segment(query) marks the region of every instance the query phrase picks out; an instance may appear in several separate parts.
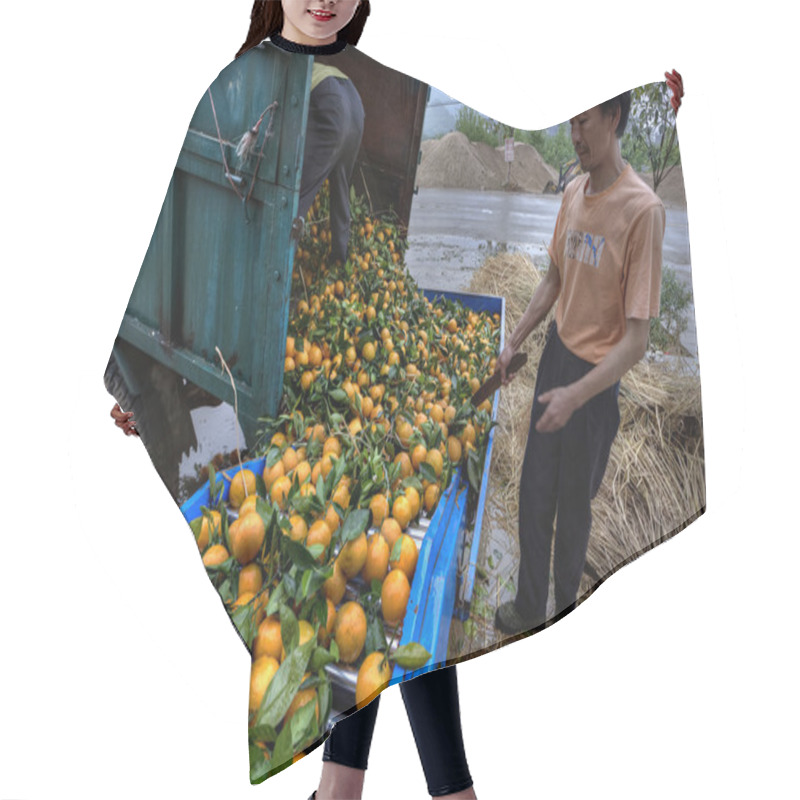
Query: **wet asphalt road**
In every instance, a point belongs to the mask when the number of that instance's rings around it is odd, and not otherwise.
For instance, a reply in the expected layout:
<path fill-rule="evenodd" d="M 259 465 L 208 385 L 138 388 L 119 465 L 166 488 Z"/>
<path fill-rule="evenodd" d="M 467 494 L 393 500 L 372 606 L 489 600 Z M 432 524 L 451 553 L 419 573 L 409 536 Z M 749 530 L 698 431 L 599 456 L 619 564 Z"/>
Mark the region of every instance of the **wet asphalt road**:
<path fill-rule="evenodd" d="M 547 258 L 546 247 L 552 236 L 562 196 L 458 189 L 421 189 L 413 199 L 410 218 L 406 262 L 412 274 L 422 287 L 457 290 L 467 288 L 472 273 L 493 252 L 503 249 L 525 251 L 537 262 Z M 666 212 L 666 226 L 663 250 L 664 264 L 674 269 L 685 284 L 691 287 L 691 266 L 687 216 L 685 207 L 667 207 Z M 688 328 L 682 343 L 693 353 L 697 353 L 694 311 L 692 306 Z"/>

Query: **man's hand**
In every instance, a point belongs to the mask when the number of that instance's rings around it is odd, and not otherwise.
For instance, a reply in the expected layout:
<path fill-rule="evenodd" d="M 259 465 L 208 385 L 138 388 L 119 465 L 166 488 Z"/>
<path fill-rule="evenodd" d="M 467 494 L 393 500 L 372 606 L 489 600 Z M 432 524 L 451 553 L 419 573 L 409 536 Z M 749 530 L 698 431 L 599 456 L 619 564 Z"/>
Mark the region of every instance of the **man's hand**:
<path fill-rule="evenodd" d="M 516 352 L 516 349 L 510 344 L 505 346 L 497 361 L 495 371 L 500 373 L 503 386 L 507 386 L 517 373 L 506 374 L 508 373 L 506 371 L 512 359 Z"/>
<path fill-rule="evenodd" d="M 117 402 L 115 404 L 110 413 L 117 426 L 124 431 L 126 435 L 131 435 L 140 436 L 135 426 L 135 423 L 133 419 L 133 412 L 123 412 Z"/>
<path fill-rule="evenodd" d="M 546 405 L 546 409 L 534 427 L 538 433 L 554 432 L 565 426 L 578 407 L 573 394 L 569 387 L 557 387 L 539 395 L 536 401 Z"/>

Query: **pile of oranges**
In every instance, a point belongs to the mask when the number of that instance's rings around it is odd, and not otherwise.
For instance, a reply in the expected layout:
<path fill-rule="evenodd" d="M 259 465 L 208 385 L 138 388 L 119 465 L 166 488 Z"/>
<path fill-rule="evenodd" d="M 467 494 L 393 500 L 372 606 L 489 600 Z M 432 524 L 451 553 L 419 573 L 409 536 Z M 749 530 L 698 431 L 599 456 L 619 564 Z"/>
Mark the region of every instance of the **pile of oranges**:
<path fill-rule="evenodd" d="M 391 652 L 386 629 L 396 638 L 405 615 L 419 554 L 411 532 L 421 515 L 431 516 L 460 465 L 474 487 L 479 478 L 492 416 L 490 400 L 475 409 L 469 398 L 494 371 L 499 345 L 499 315 L 477 312 L 449 299 L 427 300 L 402 262 L 407 239 L 390 218 L 369 217 L 362 202 L 353 196 L 350 253 L 345 264 L 329 262 L 330 236 L 327 220 L 327 181 L 310 209 L 304 234 L 296 250 L 284 368 L 284 400 L 280 416 L 266 419 L 255 454 L 265 458 L 263 471 L 235 468 L 223 474 L 229 485 L 228 501 L 206 509 L 192 524 L 207 569 L 253 655 L 250 695 L 251 779 L 273 774 L 321 736 L 331 707 L 331 688 L 324 664 L 334 662 L 357 669 L 355 704 L 361 708 L 390 680 L 392 660 L 410 669 L 431 657 L 414 644 Z"/>

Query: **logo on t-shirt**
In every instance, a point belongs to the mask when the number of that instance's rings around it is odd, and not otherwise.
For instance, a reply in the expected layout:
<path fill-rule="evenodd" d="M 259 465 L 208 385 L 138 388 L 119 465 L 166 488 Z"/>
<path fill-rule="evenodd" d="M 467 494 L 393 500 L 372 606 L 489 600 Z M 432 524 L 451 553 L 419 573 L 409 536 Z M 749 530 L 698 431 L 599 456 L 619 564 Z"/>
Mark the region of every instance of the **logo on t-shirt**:
<path fill-rule="evenodd" d="M 594 267 L 599 267 L 600 260 L 606 237 L 572 229 L 568 229 L 566 243 L 566 258 L 576 260 Z"/>

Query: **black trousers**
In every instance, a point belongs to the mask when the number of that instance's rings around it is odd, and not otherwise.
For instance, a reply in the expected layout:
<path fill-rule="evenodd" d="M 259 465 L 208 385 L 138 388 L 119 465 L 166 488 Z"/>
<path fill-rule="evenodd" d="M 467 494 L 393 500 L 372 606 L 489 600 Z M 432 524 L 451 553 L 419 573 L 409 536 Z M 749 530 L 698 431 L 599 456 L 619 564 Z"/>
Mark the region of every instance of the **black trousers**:
<path fill-rule="evenodd" d="M 298 216 L 304 217 L 325 180 L 329 178 L 330 198 L 331 259 L 345 261 L 347 257 L 350 222 L 350 181 L 363 132 L 364 111 L 361 99 L 351 80 L 330 76 L 325 78 L 311 91 L 298 210 Z"/>
<path fill-rule="evenodd" d="M 546 407 L 535 398 L 552 388 L 567 385 L 581 378 L 595 366 L 570 352 L 562 343 L 553 320 L 548 330 L 546 343 L 537 373 L 530 427 L 520 483 L 519 512 L 520 565 L 516 606 L 519 613 L 535 627 L 545 621 L 555 518 L 554 573 L 556 614 L 574 606 L 584 568 L 591 526 L 591 501 L 597 493 L 605 472 L 612 444 L 619 427 L 620 419 L 618 403 L 619 381 L 593 397 L 581 408 L 576 411 L 562 429 L 548 433 L 537 433 L 535 426 Z"/>
<path fill-rule="evenodd" d="M 436 797 L 469 788 L 473 783 L 467 764 L 462 735 L 456 671 L 455 665 L 428 672 L 399 684 L 422 765 L 430 795 Z M 368 757 L 380 700 L 379 695 L 367 705 L 335 724 L 324 746 L 323 761 L 330 761 L 363 770 L 367 768 Z"/>

